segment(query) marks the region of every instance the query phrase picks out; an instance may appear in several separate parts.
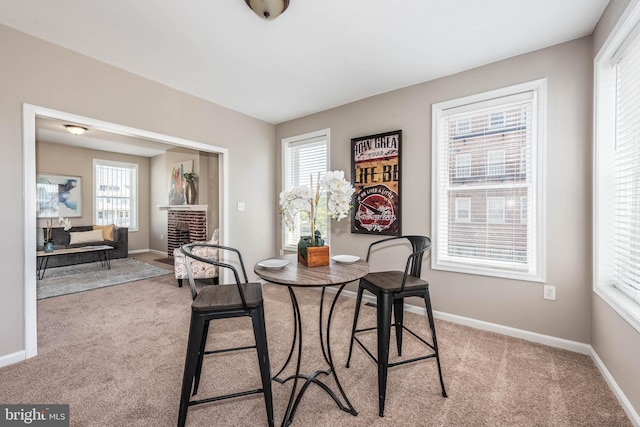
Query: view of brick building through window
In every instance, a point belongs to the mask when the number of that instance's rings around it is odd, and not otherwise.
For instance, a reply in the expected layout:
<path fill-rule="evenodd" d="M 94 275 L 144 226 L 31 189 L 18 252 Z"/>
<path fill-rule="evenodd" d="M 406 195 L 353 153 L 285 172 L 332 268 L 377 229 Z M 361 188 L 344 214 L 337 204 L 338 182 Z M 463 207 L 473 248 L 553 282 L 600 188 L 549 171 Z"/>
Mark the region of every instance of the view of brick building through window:
<path fill-rule="evenodd" d="M 530 102 L 498 110 L 476 111 L 450 118 L 447 129 L 448 161 L 449 165 L 448 184 L 448 252 L 450 256 L 477 259 L 499 260 L 509 262 L 513 268 L 520 264 L 526 267 L 528 256 L 528 200 L 530 196 L 529 163 L 531 149 L 530 114 Z"/>

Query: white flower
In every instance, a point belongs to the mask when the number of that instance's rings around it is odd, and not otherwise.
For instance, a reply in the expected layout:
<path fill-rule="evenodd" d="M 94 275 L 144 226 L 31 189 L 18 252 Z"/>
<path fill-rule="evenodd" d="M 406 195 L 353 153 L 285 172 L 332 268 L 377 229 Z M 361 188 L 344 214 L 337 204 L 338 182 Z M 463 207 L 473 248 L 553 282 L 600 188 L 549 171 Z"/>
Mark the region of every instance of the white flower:
<path fill-rule="evenodd" d="M 71 222 L 68 218 L 59 217 L 58 220 L 58 224 L 62 225 L 65 231 L 67 231 L 72 227 Z"/>
<path fill-rule="evenodd" d="M 317 212 L 317 205 L 321 192 L 326 192 L 328 199 L 327 201 L 328 213 L 331 218 L 337 220 L 347 217 L 351 208 L 351 199 L 355 190 L 351 184 L 345 180 L 343 171 L 328 171 L 320 182 L 318 182 L 315 191 L 310 187 L 305 185 L 297 187 L 289 191 L 283 191 L 280 195 L 280 212 L 284 215 L 285 224 L 290 231 L 293 231 L 295 224 L 294 220 L 295 216 L 301 212 L 307 213 L 311 222 L 311 231 L 313 236 L 315 229 L 315 216 Z"/>

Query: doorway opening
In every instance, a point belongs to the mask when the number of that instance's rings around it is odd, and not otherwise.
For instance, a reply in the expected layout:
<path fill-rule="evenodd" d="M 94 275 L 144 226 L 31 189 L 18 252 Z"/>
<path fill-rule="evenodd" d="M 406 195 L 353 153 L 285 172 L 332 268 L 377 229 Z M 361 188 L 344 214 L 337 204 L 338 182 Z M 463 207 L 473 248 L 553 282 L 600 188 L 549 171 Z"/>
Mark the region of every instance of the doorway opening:
<path fill-rule="evenodd" d="M 36 230 L 37 226 L 35 205 L 37 205 L 36 184 L 36 119 L 41 118 L 65 121 L 89 128 L 109 133 L 158 142 L 178 147 L 182 147 L 217 154 L 218 158 L 218 192 L 219 196 L 218 213 L 221 245 L 225 245 L 229 241 L 228 210 L 228 149 L 191 140 L 184 139 L 94 119 L 30 104 L 23 104 L 23 148 L 24 216 L 24 275 L 25 279 L 24 288 L 24 319 L 25 359 L 37 356 L 37 292 L 36 269 Z"/>

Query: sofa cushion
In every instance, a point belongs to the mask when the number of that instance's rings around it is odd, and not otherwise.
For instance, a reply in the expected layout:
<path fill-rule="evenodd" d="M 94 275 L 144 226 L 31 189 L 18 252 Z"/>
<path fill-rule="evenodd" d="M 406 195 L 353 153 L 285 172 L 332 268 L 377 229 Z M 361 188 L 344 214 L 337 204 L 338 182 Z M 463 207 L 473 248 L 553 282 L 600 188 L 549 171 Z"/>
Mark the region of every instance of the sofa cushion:
<path fill-rule="evenodd" d="M 102 232 L 103 240 L 108 241 L 114 241 L 115 239 L 115 227 L 114 223 L 109 225 L 93 225 L 93 230 L 102 230 Z"/>
<path fill-rule="evenodd" d="M 72 245 L 84 243 L 91 243 L 100 242 L 104 241 L 103 234 L 103 230 L 90 230 L 92 231 L 76 232 L 69 232 L 70 240 L 69 244 Z"/>

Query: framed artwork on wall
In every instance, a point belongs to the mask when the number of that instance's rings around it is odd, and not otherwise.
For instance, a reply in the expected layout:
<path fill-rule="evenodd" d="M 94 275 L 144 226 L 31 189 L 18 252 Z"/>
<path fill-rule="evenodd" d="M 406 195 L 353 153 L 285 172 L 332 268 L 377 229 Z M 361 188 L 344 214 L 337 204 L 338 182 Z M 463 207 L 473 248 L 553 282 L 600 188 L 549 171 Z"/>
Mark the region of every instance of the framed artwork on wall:
<path fill-rule="evenodd" d="M 37 218 L 82 217 L 82 196 L 81 177 L 56 175 L 52 174 L 38 174 L 36 183 L 37 189 Z"/>
<path fill-rule="evenodd" d="M 390 132 L 355 138 L 351 139 L 351 150 L 352 178 L 355 189 L 352 212 L 351 233 L 397 236 L 401 235 L 401 150 L 402 130 L 397 130 Z"/>
<path fill-rule="evenodd" d="M 170 173 L 169 184 L 168 205 L 182 205 L 186 203 L 185 196 L 185 189 L 184 172 L 193 172 L 194 160 L 185 160 L 173 164 Z"/>

